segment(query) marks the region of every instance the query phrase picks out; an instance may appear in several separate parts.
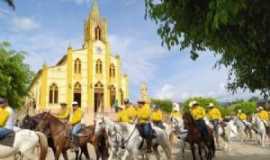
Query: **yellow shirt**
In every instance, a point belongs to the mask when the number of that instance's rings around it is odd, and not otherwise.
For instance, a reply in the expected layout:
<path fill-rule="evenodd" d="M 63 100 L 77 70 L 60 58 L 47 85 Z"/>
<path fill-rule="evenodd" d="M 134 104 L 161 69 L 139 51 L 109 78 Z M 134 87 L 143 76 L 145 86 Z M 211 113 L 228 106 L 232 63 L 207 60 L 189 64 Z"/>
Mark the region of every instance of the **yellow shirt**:
<path fill-rule="evenodd" d="M 130 121 L 126 110 L 121 110 L 123 111 L 119 111 L 117 114 L 117 121 L 120 122 L 125 122 L 129 123 Z"/>
<path fill-rule="evenodd" d="M 58 118 L 62 120 L 67 119 L 69 115 L 69 109 L 67 108 L 65 109 L 61 109 L 60 112 L 55 116 Z"/>
<path fill-rule="evenodd" d="M 75 125 L 79 123 L 80 123 L 82 116 L 82 112 L 81 108 L 79 108 L 75 110 L 71 115 L 69 121 L 71 125 Z"/>
<path fill-rule="evenodd" d="M 205 114 L 205 109 L 202 107 L 198 106 L 198 107 L 192 109 L 191 111 L 192 117 L 196 120 L 203 119 L 206 113 Z"/>
<path fill-rule="evenodd" d="M 222 118 L 222 116 L 220 110 L 217 108 L 212 108 L 212 109 L 208 111 L 208 116 L 209 120 L 221 120 Z"/>
<path fill-rule="evenodd" d="M 154 122 L 161 122 L 162 120 L 162 116 L 163 118 L 162 113 L 160 110 L 156 110 L 158 111 L 153 111 L 151 115 L 151 120 Z"/>
<path fill-rule="evenodd" d="M 130 107 L 126 108 L 126 111 L 129 119 L 131 123 L 132 123 L 132 122 L 135 118 L 137 116 L 137 112 L 135 108 L 132 106 L 128 106 Z"/>
<path fill-rule="evenodd" d="M 247 115 L 244 113 L 238 113 L 238 118 L 243 121 L 243 120 L 247 120 Z"/>
<path fill-rule="evenodd" d="M 4 109 L 0 108 L 0 127 L 4 127 L 5 126 L 10 114 L 6 109 Z"/>
<path fill-rule="evenodd" d="M 262 112 L 261 110 L 258 114 L 259 118 L 262 120 L 269 121 L 269 117 L 268 113 L 264 110 Z"/>
<path fill-rule="evenodd" d="M 143 106 L 138 108 L 137 111 L 137 116 L 139 120 L 139 123 L 147 123 L 148 119 L 149 121 L 150 115 L 150 106 L 147 104 L 146 104 Z"/>

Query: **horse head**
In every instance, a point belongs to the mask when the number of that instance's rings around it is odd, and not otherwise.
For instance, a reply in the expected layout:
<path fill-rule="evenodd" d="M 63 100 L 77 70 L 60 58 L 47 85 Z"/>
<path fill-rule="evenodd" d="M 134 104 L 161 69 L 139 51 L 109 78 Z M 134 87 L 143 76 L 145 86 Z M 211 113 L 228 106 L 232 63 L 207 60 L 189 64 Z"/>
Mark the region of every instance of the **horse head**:
<path fill-rule="evenodd" d="M 184 127 L 185 129 L 189 128 L 193 126 L 195 126 L 195 122 L 192 116 L 189 112 L 185 112 L 183 115 L 183 119 Z"/>
<path fill-rule="evenodd" d="M 35 118 L 30 116 L 31 115 L 26 115 L 23 119 L 21 124 L 20 125 L 21 128 L 33 130 L 36 129 L 36 128 L 38 124 L 38 123 Z"/>

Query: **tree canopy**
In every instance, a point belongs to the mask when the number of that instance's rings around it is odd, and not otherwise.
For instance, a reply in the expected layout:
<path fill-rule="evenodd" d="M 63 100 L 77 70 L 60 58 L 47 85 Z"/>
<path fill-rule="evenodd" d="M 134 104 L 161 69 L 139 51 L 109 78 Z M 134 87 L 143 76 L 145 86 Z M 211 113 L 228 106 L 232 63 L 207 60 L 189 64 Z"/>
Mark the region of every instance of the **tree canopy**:
<path fill-rule="evenodd" d="M 160 106 L 162 111 L 169 113 L 172 111 L 172 101 L 170 100 L 166 100 L 156 99 L 152 99 L 151 102 L 153 104 L 159 105 Z"/>
<path fill-rule="evenodd" d="M 216 66 L 224 66 L 230 69 L 227 88 L 235 93 L 239 88 L 244 89 L 248 89 L 253 92 L 258 90 L 265 95 L 270 95 L 270 56 L 269 52 L 270 48 L 270 1 L 264 0 L 255 1 L 253 0 L 165 0 L 145 0 L 146 8 L 146 17 L 149 17 L 157 23 L 158 27 L 158 33 L 161 38 L 163 43 L 170 49 L 173 47 L 178 47 L 182 49 L 188 48 L 191 49 L 191 58 L 195 60 L 202 52 L 210 50 L 215 56 L 219 57 Z"/>
<path fill-rule="evenodd" d="M 13 50 L 8 42 L 0 42 L 0 93 L 0 97 L 4 97 L 4 98 L 8 99 L 10 106 L 16 108 L 21 106 L 25 97 L 27 94 L 28 87 L 31 81 L 33 75 L 28 65 L 24 63 L 24 58 L 25 52 Z"/>

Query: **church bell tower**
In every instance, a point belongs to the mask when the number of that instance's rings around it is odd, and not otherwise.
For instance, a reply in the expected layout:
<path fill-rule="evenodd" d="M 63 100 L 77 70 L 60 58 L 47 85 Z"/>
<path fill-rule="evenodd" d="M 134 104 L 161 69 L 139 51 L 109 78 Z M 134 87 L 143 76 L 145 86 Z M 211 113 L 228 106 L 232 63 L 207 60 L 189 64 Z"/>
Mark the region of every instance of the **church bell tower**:
<path fill-rule="evenodd" d="M 97 0 L 93 0 L 91 10 L 87 19 L 84 26 L 84 45 L 88 46 L 89 41 L 101 41 L 104 43 L 106 43 L 108 38 L 107 37 L 107 21 L 102 16 L 101 18 L 99 7 Z"/>

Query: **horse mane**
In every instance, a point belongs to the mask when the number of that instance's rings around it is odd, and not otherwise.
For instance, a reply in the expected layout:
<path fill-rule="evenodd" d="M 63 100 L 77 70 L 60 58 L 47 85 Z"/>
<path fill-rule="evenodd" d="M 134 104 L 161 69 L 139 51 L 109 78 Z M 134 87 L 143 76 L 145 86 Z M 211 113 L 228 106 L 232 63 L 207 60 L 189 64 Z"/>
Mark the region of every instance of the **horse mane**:
<path fill-rule="evenodd" d="M 190 112 L 184 112 L 183 117 L 183 119 L 185 119 L 191 122 L 191 124 L 195 125 L 195 121 Z"/>

